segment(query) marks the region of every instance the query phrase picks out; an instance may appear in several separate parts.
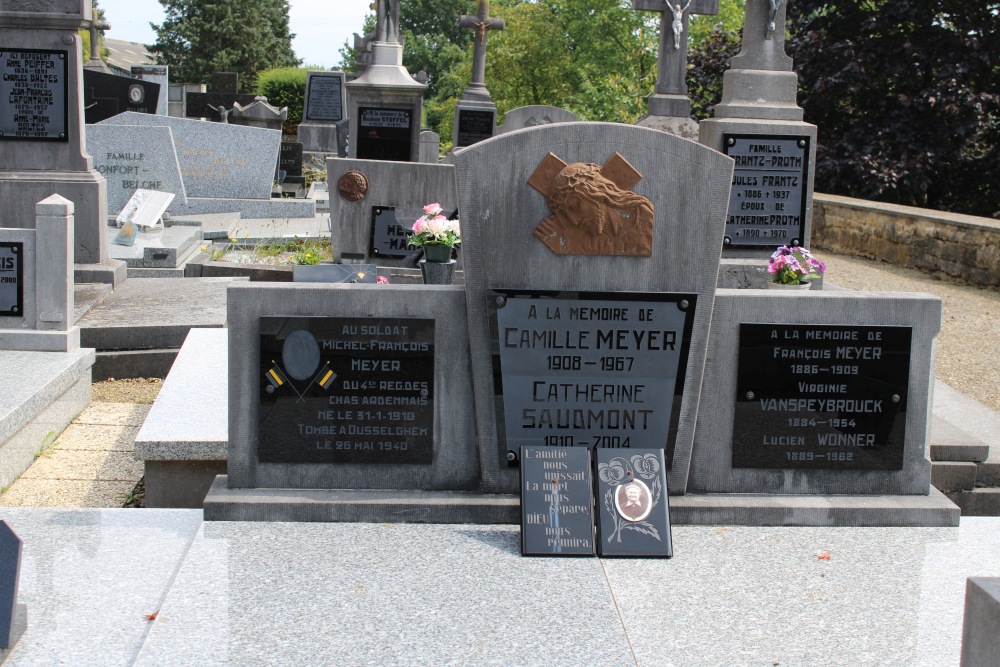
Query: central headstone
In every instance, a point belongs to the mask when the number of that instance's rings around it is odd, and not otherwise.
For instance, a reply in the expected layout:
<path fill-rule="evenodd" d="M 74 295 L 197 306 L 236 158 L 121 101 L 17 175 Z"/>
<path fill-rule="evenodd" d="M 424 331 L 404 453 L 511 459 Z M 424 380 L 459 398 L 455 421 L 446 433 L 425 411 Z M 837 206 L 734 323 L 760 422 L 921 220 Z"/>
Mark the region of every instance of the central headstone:
<path fill-rule="evenodd" d="M 700 386 L 719 259 L 723 216 L 728 199 L 732 162 L 723 155 L 666 133 L 634 126 L 594 123 L 565 123 L 500 136 L 455 153 L 466 265 L 478 268 L 465 274 L 483 485 L 488 493 L 517 491 L 517 449 L 522 445 L 663 449 L 670 465 L 671 490 L 684 492 Z M 496 164 L 505 165 L 498 180 Z"/>
<path fill-rule="evenodd" d="M 338 133 L 338 123 L 347 117 L 346 76 L 345 72 L 319 70 L 308 72 L 302 116 L 302 121 L 298 127 L 298 137 L 305 151 L 339 154 Z"/>
<path fill-rule="evenodd" d="M 461 16 L 458 26 L 474 30 L 474 49 L 471 81 L 456 105 L 454 128 L 453 145 L 458 148 L 470 146 L 493 136 L 496 125 L 496 107 L 485 85 L 485 67 L 487 36 L 490 31 L 503 31 L 505 26 L 504 20 L 490 17 L 489 12 L 490 5 L 489 0 L 477 0 L 477 13 L 473 16 Z"/>

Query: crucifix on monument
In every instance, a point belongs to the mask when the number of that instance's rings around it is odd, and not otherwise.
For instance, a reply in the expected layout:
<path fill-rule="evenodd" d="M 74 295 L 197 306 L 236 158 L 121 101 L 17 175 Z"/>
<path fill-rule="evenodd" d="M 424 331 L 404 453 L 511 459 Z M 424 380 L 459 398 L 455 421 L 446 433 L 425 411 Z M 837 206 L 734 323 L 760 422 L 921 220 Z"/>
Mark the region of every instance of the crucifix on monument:
<path fill-rule="evenodd" d="M 672 124 L 655 122 L 658 117 L 690 119 L 690 99 L 687 93 L 686 77 L 688 21 L 690 14 L 713 15 L 718 13 L 719 0 L 633 0 L 633 8 L 637 10 L 655 11 L 661 13 L 657 80 L 653 94 L 648 99 L 648 116 L 637 124 L 654 127 L 685 136 L 697 131 L 697 124 L 693 121 L 680 120 Z"/>
<path fill-rule="evenodd" d="M 487 34 L 490 30 L 502 31 L 505 26 L 504 19 L 489 17 L 489 0 L 478 0 L 476 16 L 461 16 L 459 22 L 460 27 L 474 30 L 474 49 L 471 81 L 463 93 L 456 108 L 454 139 L 454 146 L 459 147 L 468 146 L 493 136 L 496 118 L 496 108 L 485 85 L 485 69 Z"/>

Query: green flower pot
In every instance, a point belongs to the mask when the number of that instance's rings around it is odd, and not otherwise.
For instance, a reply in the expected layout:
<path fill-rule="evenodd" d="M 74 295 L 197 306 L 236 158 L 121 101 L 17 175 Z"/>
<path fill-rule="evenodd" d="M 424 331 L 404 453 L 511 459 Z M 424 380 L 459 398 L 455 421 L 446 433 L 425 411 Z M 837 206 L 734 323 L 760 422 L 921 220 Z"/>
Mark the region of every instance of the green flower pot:
<path fill-rule="evenodd" d="M 424 257 L 428 263 L 446 263 L 451 261 L 452 247 L 447 245 L 437 244 L 428 244 L 423 246 Z"/>

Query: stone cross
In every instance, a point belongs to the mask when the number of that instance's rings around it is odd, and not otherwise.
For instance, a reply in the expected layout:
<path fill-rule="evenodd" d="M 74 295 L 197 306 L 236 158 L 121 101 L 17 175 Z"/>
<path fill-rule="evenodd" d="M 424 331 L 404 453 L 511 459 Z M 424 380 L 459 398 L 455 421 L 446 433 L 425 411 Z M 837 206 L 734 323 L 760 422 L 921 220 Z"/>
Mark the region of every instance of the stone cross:
<path fill-rule="evenodd" d="M 745 7 L 744 31 L 740 53 L 731 60 L 731 69 L 761 70 L 768 71 L 792 71 L 792 60 L 784 51 L 787 4 L 786 0 L 747 0 Z"/>
<path fill-rule="evenodd" d="M 490 99 L 489 94 L 485 87 L 485 68 L 487 32 L 491 30 L 503 31 L 505 24 L 503 19 L 489 17 L 489 0 L 478 0 L 476 16 L 460 16 L 459 26 L 463 28 L 475 29 L 473 62 L 471 82 L 462 97 L 483 97 Z"/>
<path fill-rule="evenodd" d="M 687 36 L 688 18 L 690 14 L 714 15 L 718 13 L 719 0 L 633 0 L 633 8 L 637 10 L 655 11 L 661 13 L 657 80 L 653 96 L 649 98 L 649 115 L 656 116 L 689 117 L 690 113 L 690 100 L 687 95 L 686 75 L 687 55 Z"/>

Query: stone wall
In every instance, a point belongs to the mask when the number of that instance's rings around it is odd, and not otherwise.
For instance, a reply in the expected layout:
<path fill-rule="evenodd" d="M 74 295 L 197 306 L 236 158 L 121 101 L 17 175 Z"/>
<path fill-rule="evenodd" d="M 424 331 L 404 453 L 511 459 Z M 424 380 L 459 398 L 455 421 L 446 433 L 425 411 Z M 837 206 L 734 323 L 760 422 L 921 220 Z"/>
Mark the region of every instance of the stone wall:
<path fill-rule="evenodd" d="M 978 217 L 815 193 L 812 239 L 814 248 L 880 260 L 899 266 L 916 269 L 941 279 L 995 289 L 1000 288 L 1000 221 Z"/>

